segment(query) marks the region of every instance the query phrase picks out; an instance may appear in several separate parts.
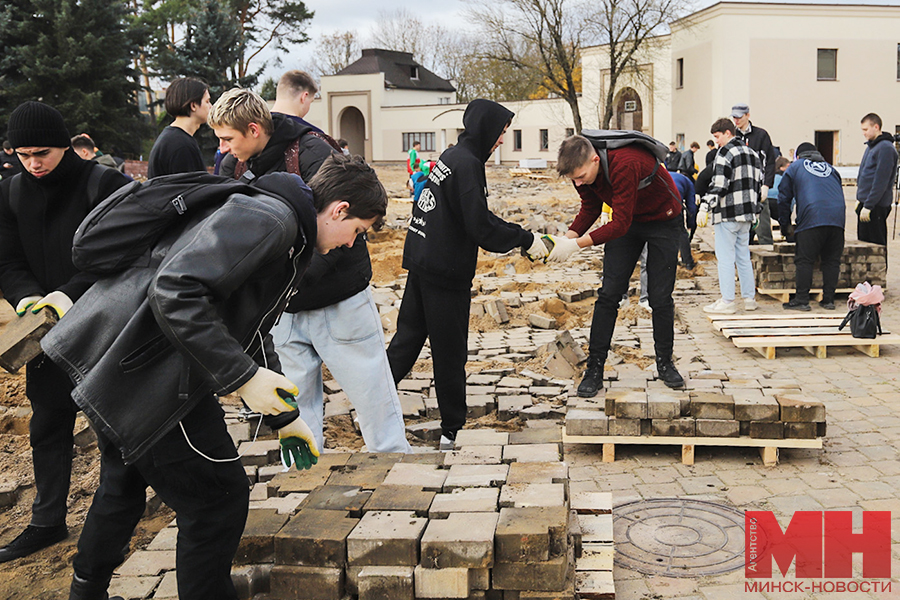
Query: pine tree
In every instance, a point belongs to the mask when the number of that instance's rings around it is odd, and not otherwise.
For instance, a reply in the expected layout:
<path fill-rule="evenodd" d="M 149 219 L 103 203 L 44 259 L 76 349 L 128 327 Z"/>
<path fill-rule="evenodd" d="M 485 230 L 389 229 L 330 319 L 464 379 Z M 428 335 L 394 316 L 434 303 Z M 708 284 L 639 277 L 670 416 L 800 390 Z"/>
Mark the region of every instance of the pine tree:
<path fill-rule="evenodd" d="M 72 134 L 89 133 L 99 146 L 108 150 L 138 151 L 141 133 L 147 131 L 136 106 L 137 78 L 132 63 L 137 46 L 129 25 L 126 3 L 121 0 L 5 0 L 0 25 L 0 39 L 4 39 L 3 61 L 0 65 L 3 93 L 0 105 L 0 121 L 5 125 L 10 112 L 22 101 L 37 99 L 52 105 L 61 112 Z M 13 33 L 7 43 L 6 31 Z"/>

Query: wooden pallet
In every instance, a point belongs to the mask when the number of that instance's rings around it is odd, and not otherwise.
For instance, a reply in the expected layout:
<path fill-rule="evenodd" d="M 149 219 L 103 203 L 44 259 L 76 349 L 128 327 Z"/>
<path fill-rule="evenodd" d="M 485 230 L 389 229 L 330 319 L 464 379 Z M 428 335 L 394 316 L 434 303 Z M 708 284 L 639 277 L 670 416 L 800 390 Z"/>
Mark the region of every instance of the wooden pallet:
<path fill-rule="evenodd" d="M 822 438 L 808 439 L 758 439 L 744 436 L 735 438 L 701 437 L 630 436 L 577 436 L 567 435 L 564 431 L 563 442 L 574 444 L 602 444 L 602 462 L 615 462 L 615 444 L 637 445 L 680 445 L 682 449 L 682 463 L 686 465 L 694 465 L 694 450 L 696 446 L 735 447 L 758 447 L 764 465 L 773 466 L 777 464 L 780 448 L 794 448 L 819 449 L 823 447 Z"/>
<path fill-rule="evenodd" d="M 789 302 L 791 294 L 796 294 L 796 289 L 792 288 L 764 288 L 758 287 L 757 292 L 761 294 L 769 296 L 781 302 Z M 823 291 L 820 287 L 815 289 L 810 289 L 810 298 L 816 301 L 821 301 L 823 297 Z M 855 288 L 837 288 L 834 292 L 841 294 L 848 294 L 854 291 Z"/>
<path fill-rule="evenodd" d="M 900 336 L 886 332 L 871 341 L 852 337 L 848 328 L 841 331 L 837 328 L 843 317 L 842 315 L 761 315 L 708 315 L 715 329 L 731 340 L 737 348 L 751 348 L 767 359 L 774 359 L 776 355 L 776 348 L 795 347 L 803 348 L 818 358 L 827 358 L 827 347 L 852 347 L 871 357 L 878 357 L 880 353 L 880 346 L 886 344 L 900 344 Z"/>

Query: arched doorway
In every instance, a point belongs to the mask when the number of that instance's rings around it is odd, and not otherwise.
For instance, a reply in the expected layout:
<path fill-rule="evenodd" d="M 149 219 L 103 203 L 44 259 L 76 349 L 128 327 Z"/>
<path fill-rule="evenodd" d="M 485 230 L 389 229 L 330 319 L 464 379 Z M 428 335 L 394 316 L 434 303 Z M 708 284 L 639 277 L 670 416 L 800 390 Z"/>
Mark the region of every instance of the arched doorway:
<path fill-rule="evenodd" d="M 628 87 L 621 90 L 616 96 L 614 120 L 617 129 L 642 131 L 642 104 L 639 94 L 632 88 Z"/>
<path fill-rule="evenodd" d="M 348 142 L 350 153 L 354 155 L 359 155 L 365 158 L 365 120 L 362 113 L 356 108 L 351 106 L 344 109 L 340 116 L 339 123 L 339 137 L 344 139 Z"/>

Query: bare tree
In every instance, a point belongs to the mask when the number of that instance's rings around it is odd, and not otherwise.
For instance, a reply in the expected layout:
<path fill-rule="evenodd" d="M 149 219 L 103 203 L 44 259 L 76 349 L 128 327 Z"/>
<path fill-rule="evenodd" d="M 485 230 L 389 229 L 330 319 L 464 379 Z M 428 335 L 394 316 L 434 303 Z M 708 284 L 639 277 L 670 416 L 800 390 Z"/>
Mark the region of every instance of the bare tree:
<path fill-rule="evenodd" d="M 372 42 L 374 46 L 384 49 L 412 53 L 418 60 L 422 61 L 428 53 L 428 40 L 432 39 L 426 29 L 426 24 L 404 7 L 391 12 L 381 12 L 376 26 L 372 33 Z M 429 69 L 429 64 L 421 63 Z"/>
<path fill-rule="evenodd" d="M 359 38 L 355 30 L 346 30 L 322 35 L 317 39 L 316 46 L 312 62 L 312 70 L 316 76 L 333 75 L 345 68 L 359 57 L 361 49 Z"/>
<path fill-rule="evenodd" d="M 580 91 L 577 74 L 582 47 L 592 39 L 592 30 L 584 18 L 591 5 L 573 0 L 500 0 L 489 5 L 471 3 L 468 13 L 472 21 L 478 23 L 486 46 L 478 55 L 483 59 L 509 65 L 536 80 L 550 92 L 561 96 L 571 108 L 576 131 L 583 127 L 578 102 Z"/>
<path fill-rule="evenodd" d="M 606 91 L 601 127 L 608 130 L 614 111 L 614 104 L 620 77 L 626 72 L 635 73 L 639 78 L 641 72 L 637 60 L 643 51 L 651 49 L 658 35 L 664 31 L 670 23 L 689 11 L 691 6 L 687 0 L 601 0 L 598 8 L 589 16 L 589 21 L 599 32 L 601 41 L 608 46 L 609 85 Z"/>

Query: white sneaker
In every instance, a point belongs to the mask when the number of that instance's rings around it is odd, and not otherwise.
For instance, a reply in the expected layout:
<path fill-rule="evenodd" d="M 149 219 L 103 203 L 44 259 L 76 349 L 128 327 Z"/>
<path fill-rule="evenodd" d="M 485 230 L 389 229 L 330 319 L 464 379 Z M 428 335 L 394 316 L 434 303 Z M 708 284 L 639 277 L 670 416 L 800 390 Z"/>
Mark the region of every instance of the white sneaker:
<path fill-rule="evenodd" d="M 644 301 L 639 301 L 638 305 L 642 308 L 651 313 L 652 313 L 652 309 L 650 305 L 648 300 L 642 300 Z"/>
<path fill-rule="evenodd" d="M 455 441 L 448 438 L 442 435 L 440 439 L 439 450 L 444 452 L 451 451 L 455 449 Z"/>
<path fill-rule="evenodd" d="M 619 305 L 619 309 L 621 309 L 628 304 L 628 297 L 623 295 L 623 296 L 620 300 Z"/>
<path fill-rule="evenodd" d="M 752 311 L 758 309 L 758 305 L 755 299 L 744 299 L 743 305 L 745 311 Z"/>
<path fill-rule="evenodd" d="M 727 302 L 720 298 L 712 304 L 708 305 L 703 308 L 704 312 L 714 314 L 734 314 L 736 310 L 734 302 Z"/>

